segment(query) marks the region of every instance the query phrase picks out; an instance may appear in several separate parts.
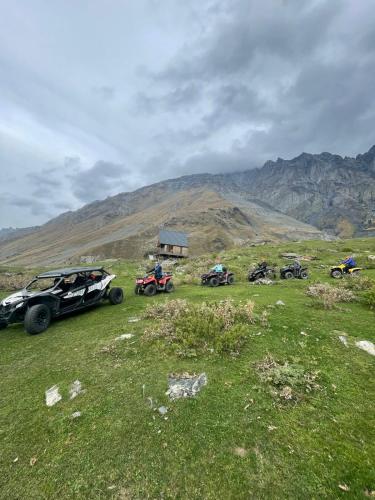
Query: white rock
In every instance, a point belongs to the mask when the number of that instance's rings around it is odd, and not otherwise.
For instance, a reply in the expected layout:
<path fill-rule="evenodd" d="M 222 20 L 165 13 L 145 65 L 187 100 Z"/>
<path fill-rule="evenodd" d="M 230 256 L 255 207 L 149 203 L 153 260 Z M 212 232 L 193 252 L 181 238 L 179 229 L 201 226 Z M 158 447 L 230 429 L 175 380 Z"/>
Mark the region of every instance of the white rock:
<path fill-rule="evenodd" d="M 70 388 L 69 390 L 70 398 L 71 400 L 78 396 L 79 394 L 83 392 L 81 382 L 78 380 L 77 380 L 72 383 Z"/>
<path fill-rule="evenodd" d="M 364 340 L 362 341 L 360 341 L 356 342 L 356 346 L 361 349 L 365 351 L 371 355 L 375 356 L 375 346 L 372 342 Z"/>
<path fill-rule="evenodd" d="M 138 318 L 132 317 L 134 318 L 129 318 L 128 321 L 128 323 L 134 323 L 140 321 L 140 318 Z"/>
<path fill-rule="evenodd" d="M 135 335 L 130 333 L 126 333 L 124 334 L 123 334 L 115 338 L 115 340 L 123 340 L 132 338 Z"/>
<path fill-rule="evenodd" d="M 45 391 L 46 405 L 50 407 L 53 406 L 62 399 L 62 397 L 59 392 L 59 389 L 57 385 L 55 385 Z"/>
<path fill-rule="evenodd" d="M 285 306 L 285 304 L 282 300 L 278 300 L 276 303 L 276 305 L 281 306 Z"/>
<path fill-rule="evenodd" d="M 169 387 L 166 393 L 172 400 L 180 398 L 193 397 L 200 391 L 203 386 L 207 385 L 207 377 L 205 373 L 201 373 L 200 375 L 191 375 L 186 373 L 181 375 L 170 375 L 168 378 L 168 383 Z"/>
<path fill-rule="evenodd" d="M 165 415 L 168 411 L 167 407 L 163 406 L 162 406 L 158 408 L 158 412 L 162 415 Z"/>
<path fill-rule="evenodd" d="M 81 412 L 79 411 L 77 411 L 75 412 L 71 415 L 72 420 L 73 419 L 75 419 L 81 417 Z"/>
<path fill-rule="evenodd" d="M 338 337 L 341 342 L 347 347 L 348 347 L 348 341 L 346 336 L 344 335 L 339 335 L 339 337 Z"/>

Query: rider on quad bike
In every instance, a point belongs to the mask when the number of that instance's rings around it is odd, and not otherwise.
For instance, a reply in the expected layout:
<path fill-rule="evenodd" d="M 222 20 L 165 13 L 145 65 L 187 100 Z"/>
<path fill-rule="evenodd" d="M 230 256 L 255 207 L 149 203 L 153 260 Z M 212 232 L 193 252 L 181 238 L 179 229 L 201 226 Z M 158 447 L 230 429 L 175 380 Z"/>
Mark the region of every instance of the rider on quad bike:
<path fill-rule="evenodd" d="M 356 267 L 357 265 L 355 260 L 352 256 L 348 256 L 343 260 L 342 260 L 340 264 L 332 267 L 330 273 L 331 277 L 335 278 L 339 278 L 343 277 L 344 274 L 348 274 L 350 276 L 354 276 L 359 274 L 361 268 Z"/>
<path fill-rule="evenodd" d="M 275 279 L 276 275 L 273 267 L 271 267 L 265 260 L 260 263 L 259 263 L 255 269 L 249 271 L 248 276 L 248 280 L 251 282 L 258 281 L 256 280 L 267 278 L 271 279 Z"/>
<path fill-rule="evenodd" d="M 308 279 L 308 271 L 307 267 L 303 267 L 297 259 L 293 263 L 283 267 L 280 270 L 280 278 L 283 279 L 289 279 L 293 278 L 304 279 Z"/>
<path fill-rule="evenodd" d="M 227 268 L 222 265 L 218 258 L 215 265 L 208 273 L 206 273 L 201 276 L 201 285 L 208 285 L 214 287 L 226 284 L 230 285 L 234 283 L 234 275 L 232 272 L 228 272 Z"/>
<path fill-rule="evenodd" d="M 171 273 L 163 273 L 162 269 L 162 265 L 157 261 L 155 265 L 151 270 L 147 271 L 147 275 L 142 278 L 137 278 L 136 281 L 135 294 L 139 295 L 143 294 L 147 296 L 152 296 L 159 292 L 164 292 L 169 293 L 174 291 L 174 287 Z"/>

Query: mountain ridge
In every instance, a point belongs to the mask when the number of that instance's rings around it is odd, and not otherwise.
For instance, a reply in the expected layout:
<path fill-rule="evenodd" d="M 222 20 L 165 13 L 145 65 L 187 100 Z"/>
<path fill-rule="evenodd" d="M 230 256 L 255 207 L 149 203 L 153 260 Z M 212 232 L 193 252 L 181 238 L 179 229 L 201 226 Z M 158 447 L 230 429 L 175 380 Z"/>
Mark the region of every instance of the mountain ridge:
<path fill-rule="evenodd" d="M 12 230 L 11 240 L 0 240 L 0 260 L 38 262 L 42 251 L 51 262 L 77 258 L 79 255 L 97 252 L 103 257 L 114 256 L 115 250 L 120 251 L 120 256 L 130 256 L 152 250 L 160 225 L 188 231 L 193 237 L 192 249 L 195 254 L 208 249 L 215 251 L 235 245 L 268 240 L 287 239 L 324 238 L 326 233 L 345 237 L 371 233 L 375 214 L 375 145 L 365 153 L 350 158 L 325 152 L 318 154 L 302 153 L 289 161 L 279 158 L 275 161 L 268 161 L 260 168 L 228 173 L 187 175 L 158 182 L 131 192 L 118 193 L 103 200 L 91 202 L 75 211 L 65 212 L 36 228 L 25 228 L 18 238 Z M 48 251 L 43 244 L 49 241 L 56 250 Z M 61 253 L 52 243 L 60 240 Z M 78 226 L 81 242 L 76 236 Z"/>

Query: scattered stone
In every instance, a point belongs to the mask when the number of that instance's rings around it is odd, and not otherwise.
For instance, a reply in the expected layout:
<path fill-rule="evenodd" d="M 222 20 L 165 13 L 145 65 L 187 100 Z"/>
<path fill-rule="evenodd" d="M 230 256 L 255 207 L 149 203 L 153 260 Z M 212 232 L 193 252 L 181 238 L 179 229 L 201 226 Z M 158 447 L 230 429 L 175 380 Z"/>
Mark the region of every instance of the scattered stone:
<path fill-rule="evenodd" d="M 299 333 L 304 336 L 308 336 L 308 334 L 306 332 L 302 331 Z"/>
<path fill-rule="evenodd" d="M 30 466 L 34 466 L 37 461 L 37 457 L 32 457 L 30 460 Z"/>
<path fill-rule="evenodd" d="M 133 317 L 128 319 L 128 323 L 134 323 L 140 321 L 140 318 Z"/>
<path fill-rule="evenodd" d="M 80 411 L 77 411 L 75 412 L 71 415 L 72 420 L 73 419 L 75 419 L 81 417 L 81 415 L 82 415 Z"/>
<path fill-rule="evenodd" d="M 365 351 L 370 354 L 370 355 L 375 356 L 375 346 L 372 342 L 364 340 L 362 341 L 360 341 L 356 342 L 356 346 L 361 349 Z"/>
<path fill-rule="evenodd" d="M 135 335 L 130 333 L 126 333 L 124 334 L 123 334 L 115 338 L 115 340 L 124 340 L 132 338 Z"/>
<path fill-rule="evenodd" d="M 170 374 L 168 378 L 168 389 L 166 393 L 171 400 L 188 397 L 194 397 L 201 389 L 201 388 L 207 384 L 207 377 L 205 373 L 201 373 L 200 375 L 185 373 L 180 374 Z"/>
<path fill-rule="evenodd" d="M 17 463 L 19 459 L 20 458 L 16 457 L 13 459 L 13 463 Z"/>
<path fill-rule="evenodd" d="M 291 259 L 297 259 L 299 257 L 298 254 L 294 253 L 281 253 L 280 256 L 284 258 Z"/>
<path fill-rule="evenodd" d="M 167 407 L 163 406 L 162 406 L 158 408 L 158 412 L 162 415 L 164 416 L 168 411 Z"/>
<path fill-rule="evenodd" d="M 369 255 L 367 256 L 368 260 L 375 261 L 375 255 Z"/>
<path fill-rule="evenodd" d="M 59 402 L 62 398 L 61 394 L 59 393 L 59 389 L 57 385 L 54 385 L 49 389 L 45 391 L 46 405 L 50 407 L 54 406 L 55 404 Z"/>
<path fill-rule="evenodd" d="M 277 427 L 272 425 L 269 425 L 268 427 L 268 431 L 270 431 L 270 432 L 277 429 Z"/>
<path fill-rule="evenodd" d="M 338 337 L 341 343 L 342 343 L 347 347 L 348 347 L 348 343 L 347 336 L 345 335 L 339 335 Z"/>
<path fill-rule="evenodd" d="M 245 458 L 247 456 L 248 452 L 247 450 L 241 447 L 236 447 L 235 449 L 234 447 L 233 453 L 238 456 L 242 458 Z"/>
<path fill-rule="evenodd" d="M 258 285 L 273 285 L 274 283 L 273 281 L 267 278 L 261 278 L 257 280 L 254 283 Z"/>
<path fill-rule="evenodd" d="M 276 303 L 277 306 L 285 306 L 285 304 L 282 300 L 278 300 Z"/>
<path fill-rule="evenodd" d="M 80 393 L 84 392 L 82 388 L 82 385 L 80 381 L 79 380 L 75 380 L 71 385 L 70 390 L 69 388 L 70 400 L 71 400 L 78 396 Z"/>
<path fill-rule="evenodd" d="M 350 488 L 348 485 L 344 484 L 340 484 L 338 485 L 339 489 L 341 489 L 343 491 L 347 492 L 351 489 Z"/>

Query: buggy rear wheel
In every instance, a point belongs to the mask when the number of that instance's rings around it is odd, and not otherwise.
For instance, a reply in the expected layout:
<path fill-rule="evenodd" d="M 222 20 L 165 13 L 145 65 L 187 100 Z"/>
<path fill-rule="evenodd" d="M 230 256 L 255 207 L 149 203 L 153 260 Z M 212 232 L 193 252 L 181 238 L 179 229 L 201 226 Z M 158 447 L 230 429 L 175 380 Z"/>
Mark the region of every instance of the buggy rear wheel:
<path fill-rule="evenodd" d="M 234 284 L 234 277 L 235 276 L 232 275 L 228 276 L 227 281 L 228 284 L 230 285 Z"/>
<path fill-rule="evenodd" d="M 308 279 L 309 276 L 308 275 L 307 271 L 301 271 L 300 276 L 301 279 Z"/>
<path fill-rule="evenodd" d="M 153 283 L 149 283 L 144 289 L 144 295 L 149 296 L 154 296 L 156 293 L 157 289 L 155 284 Z"/>
<path fill-rule="evenodd" d="M 123 302 L 123 298 L 124 296 L 122 288 L 116 287 L 112 288 L 111 288 L 108 295 L 109 301 L 112 305 L 117 305 Z"/>
<path fill-rule="evenodd" d="M 286 279 L 290 279 L 294 278 L 294 276 L 292 272 L 290 271 L 286 271 L 284 274 L 284 278 Z"/>
<path fill-rule="evenodd" d="M 44 304 L 38 304 L 30 307 L 27 311 L 25 315 L 24 321 L 24 325 L 26 332 L 32 335 L 40 333 L 46 330 L 50 324 L 51 318 L 51 312 L 48 306 Z"/>
<path fill-rule="evenodd" d="M 165 288 L 165 292 L 168 293 L 170 293 L 174 291 L 174 285 L 172 281 L 168 281 L 166 284 Z"/>

